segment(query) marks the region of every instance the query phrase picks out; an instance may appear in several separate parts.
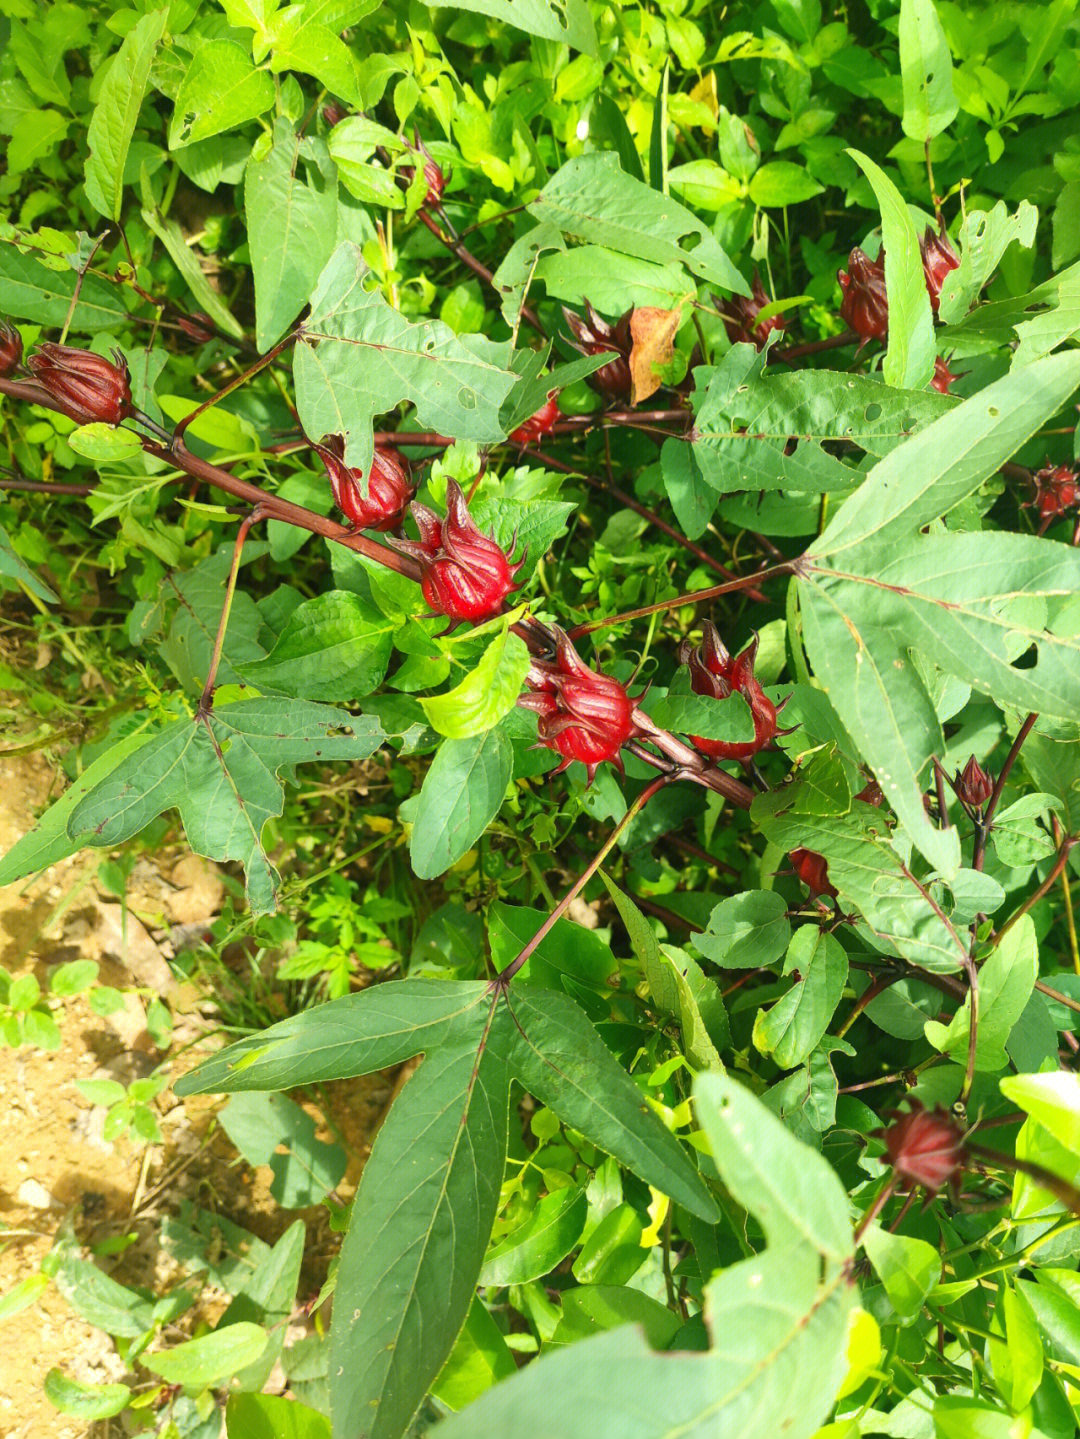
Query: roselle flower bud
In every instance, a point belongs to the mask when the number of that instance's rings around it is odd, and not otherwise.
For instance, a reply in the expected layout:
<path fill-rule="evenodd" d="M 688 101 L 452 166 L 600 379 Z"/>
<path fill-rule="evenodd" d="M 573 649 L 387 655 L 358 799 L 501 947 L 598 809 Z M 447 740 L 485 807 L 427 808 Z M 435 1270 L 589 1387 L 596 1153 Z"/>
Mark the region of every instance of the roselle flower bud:
<path fill-rule="evenodd" d="M 787 323 L 781 315 L 775 315 L 760 323 L 757 318 L 761 310 L 771 302 L 761 283 L 759 273 L 755 270 L 751 297 L 733 296 L 729 299 L 716 302 L 716 306 L 723 320 L 729 339 L 733 344 L 741 342 L 752 343 L 759 351 L 763 348 L 772 330 L 783 332 Z"/>
<path fill-rule="evenodd" d="M 931 387 L 941 394 L 949 394 L 951 383 L 958 378 L 957 374 L 951 372 L 946 361 L 941 357 L 936 357 L 935 362 L 934 373 L 931 382 Z"/>
<path fill-rule="evenodd" d="M 400 551 L 417 559 L 421 568 L 421 589 L 430 609 L 456 622 L 483 620 L 497 613 L 509 593 L 517 587 L 513 581 L 523 562 L 512 563 L 494 538 L 481 532 L 470 515 L 461 487 L 451 479 L 447 486 L 447 513 L 442 521 L 431 509 L 414 501 L 410 509 L 420 532 L 420 541 L 393 538 L 387 541 Z"/>
<path fill-rule="evenodd" d="M 967 807 L 980 810 L 993 795 L 994 782 L 990 775 L 984 770 L 972 754 L 962 772 L 958 771 L 954 778 L 954 786 L 958 797 Z"/>
<path fill-rule="evenodd" d="M 427 188 L 427 193 L 423 202 L 423 208 L 436 207 L 440 204 L 448 178 L 420 138 L 419 132 L 414 130 L 414 142 L 410 148 L 420 153 L 424 158 L 423 175 Z M 401 177 L 410 185 L 415 174 L 415 167 L 405 166 L 400 169 Z"/>
<path fill-rule="evenodd" d="M 853 798 L 876 807 L 881 807 L 884 802 L 884 796 L 877 779 L 873 779 Z"/>
<path fill-rule="evenodd" d="M 20 333 L 16 328 L 5 321 L 0 320 L 0 376 L 5 378 L 14 373 L 21 363 L 23 351 L 23 341 Z"/>
<path fill-rule="evenodd" d="M 312 446 L 322 461 L 329 478 L 336 505 L 356 528 L 380 531 L 399 530 L 416 489 L 411 483 L 408 461 L 394 447 L 376 445 L 365 497 L 362 471 L 347 466 L 344 461 L 344 441 L 341 435 L 327 435 L 321 442 Z"/>
<path fill-rule="evenodd" d="M 928 226 L 920 243 L 926 285 L 930 295 L 933 312 L 936 316 L 939 310 L 941 289 L 946 276 L 960 265 L 960 258 L 947 235 Z"/>
<path fill-rule="evenodd" d="M 819 853 L 800 847 L 788 852 L 796 874 L 809 889 L 811 897 L 825 896 L 836 897 L 838 892 L 829 880 L 827 860 Z"/>
<path fill-rule="evenodd" d="M 590 785 L 601 762 L 609 761 L 622 770 L 621 747 L 636 733 L 632 699 L 621 682 L 588 667 L 580 657 L 563 630 L 553 627 L 556 638 L 555 660 L 534 660 L 528 679 L 531 692 L 519 698 L 518 704 L 537 713 L 539 744 L 563 756 L 554 773 L 563 772 L 575 759 L 585 764 Z"/>
<path fill-rule="evenodd" d="M 47 342 L 28 358 L 27 364 L 35 379 L 66 415 L 80 425 L 96 422 L 116 425 L 133 412 L 128 365 L 119 350 L 113 350 L 115 364 L 93 352 Z"/>
<path fill-rule="evenodd" d="M 332 129 L 348 116 L 349 112 L 345 107 L 335 101 L 329 101 L 323 106 L 322 117 L 328 127 Z"/>
<path fill-rule="evenodd" d="M 200 310 L 188 315 L 181 314 L 176 317 L 176 322 L 181 331 L 197 343 L 207 343 L 216 337 L 216 332 L 212 319 Z"/>
<path fill-rule="evenodd" d="M 1080 500 L 1080 474 L 1074 469 L 1063 465 L 1055 467 L 1046 467 L 1038 471 L 1034 477 L 1036 492 L 1034 502 L 1041 519 L 1048 522 L 1077 505 Z"/>
<path fill-rule="evenodd" d="M 963 1163 L 965 1133 L 959 1123 L 942 1107 L 927 1110 L 915 1100 L 911 1112 L 894 1114 L 894 1122 L 876 1134 L 884 1139 L 888 1160 L 896 1176 L 910 1186 L 920 1185 L 933 1193 L 957 1179 Z"/>
<path fill-rule="evenodd" d="M 572 342 L 574 348 L 584 355 L 592 355 L 610 352 L 616 357 L 588 377 L 589 385 L 610 400 L 629 400 L 633 388 L 629 360 L 633 345 L 630 324 L 633 308 L 628 309 L 613 326 L 599 315 L 590 302 L 585 299 L 585 319 L 563 306 L 563 314 L 574 338 Z"/>
<path fill-rule="evenodd" d="M 533 444 L 545 434 L 549 433 L 560 417 L 560 413 L 556 398 L 552 394 L 543 406 L 508 435 L 509 442 L 521 445 Z"/>
<path fill-rule="evenodd" d="M 840 312 L 842 317 L 864 342 L 874 338 L 884 342 L 888 331 L 888 305 L 885 282 L 883 250 L 876 261 L 871 261 L 861 248 L 855 247 L 849 254 L 848 271 L 838 270 L 837 278 L 843 292 Z"/>
<path fill-rule="evenodd" d="M 734 659 L 726 649 L 714 625 L 706 620 L 702 627 L 702 646 L 695 648 L 688 639 L 679 646 L 679 663 L 689 665 L 692 691 L 721 701 L 735 693 L 741 694 L 749 705 L 754 727 L 754 738 L 746 742 L 727 742 L 690 736 L 699 751 L 715 757 L 747 761 L 772 741 L 777 733 L 777 708 L 764 692 L 753 672 L 758 645 L 757 635 Z"/>

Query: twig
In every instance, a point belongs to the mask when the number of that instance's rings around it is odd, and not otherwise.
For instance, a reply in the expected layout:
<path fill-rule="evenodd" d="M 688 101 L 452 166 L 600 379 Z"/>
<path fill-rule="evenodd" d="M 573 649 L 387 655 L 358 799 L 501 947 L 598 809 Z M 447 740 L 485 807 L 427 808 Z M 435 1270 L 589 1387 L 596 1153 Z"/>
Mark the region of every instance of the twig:
<path fill-rule="evenodd" d="M 574 638 L 638 618 L 711 599 L 726 593 L 753 588 L 759 581 L 781 574 L 796 573 L 796 561 L 785 561 L 779 564 L 759 570 L 753 574 L 739 578 L 714 586 L 691 592 L 666 600 L 574 627 L 569 633 Z"/>
<path fill-rule="evenodd" d="M 225 636 L 238 576 L 244 546 L 251 527 L 265 515 L 261 504 L 257 504 L 239 526 L 235 540 L 233 557 L 206 681 L 197 708 L 199 717 L 208 714 L 212 707 L 216 676 L 222 654 Z"/>
<path fill-rule="evenodd" d="M 444 232 L 423 208 L 418 213 L 418 217 L 434 236 L 460 260 L 499 295 L 498 287 L 494 283 L 493 272 L 481 263 L 459 239 L 454 238 Z M 521 318 L 543 338 L 547 338 L 546 333 L 536 313 L 524 303 L 521 308 Z"/>
<path fill-rule="evenodd" d="M 986 844 L 993 826 L 993 818 L 998 807 L 1007 778 L 1026 739 L 1038 718 L 1038 713 L 1030 713 L 1024 721 L 1001 768 L 985 811 L 976 828 L 975 840 L 973 848 L 972 869 L 981 870 L 984 862 Z"/>
<path fill-rule="evenodd" d="M 1080 840 L 1080 836 L 1066 836 L 1061 842 L 1055 863 L 1047 877 L 1010 917 L 994 936 L 992 943 L 995 948 L 1012 927 L 1042 899 L 1051 889 L 1065 870 L 1071 850 Z"/>

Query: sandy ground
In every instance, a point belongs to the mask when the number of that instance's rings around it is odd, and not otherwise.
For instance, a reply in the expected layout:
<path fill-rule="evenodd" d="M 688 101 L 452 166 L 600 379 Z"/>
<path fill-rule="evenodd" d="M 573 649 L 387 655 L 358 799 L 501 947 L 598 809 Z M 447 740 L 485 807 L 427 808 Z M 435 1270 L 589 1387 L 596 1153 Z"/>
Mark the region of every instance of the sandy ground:
<path fill-rule="evenodd" d="M 103 1139 L 105 1109 L 88 1102 L 74 1086 L 77 1079 L 111 1077 L 126 1082 L 153 1069 L 162 1058 L 146 1031 L 144 1006 L 133 993 L 122 1012 L 101 1020 L 82 999 L 63 1000 L 62 1047 L 55 1052 L 0 1049 L 0 1296 L 37 1270 L 61 1223 L 70 1220 L 84 1245 L 119 1236 L 135 1236 L 119 1257 L 96 1261 L 121 1282 L 160 1289 L 178 1276 L 158 1244 L 160 1221 L 188 1198 L 273 1241 L 299 1214 L 308 1226 L 308 1245 L 299 1299 L 315 1295 L 339 1241 L 329 1230 L 325 1210 L 283 1211 L 269 1198 L 269 1168 L 249 1169 L 211 1120 L 218 1101 L 202 1098 L 180 1102 L 167 1090 L 157 1105 L 166 1143 L 148 1148 Z M 90 958 L 101 964 L 100 982 L 165 994 L 175 1012 L 177 1045 L 204 1038 L 213 1022 L 200 997 L 175 981 L 167 962 L 173 937 L 210 920 L 221 900 L 222 886 L 212 867 L 180 851 L 138 863 L 129 883 L 129 914 L 94 883 L 100 855 L 74 856 L 36 879 L 0 890 L 0 964 L 16 975 L 34 971 L 44 988 L 50 968 L 69 959 Z M 56 1413 L 41 1391 L 46 1372 L 58 1364 L 73 1377 L 93 1383 L 123 1379 L 126 1371 L 109 1338 L 81 1320 L 51 1285 L 34 1305 L 0 1324 L 0 1439 L 74 1439 L 89 1432 L 83 1422 Z M 391 1091 L 392 1076 L 377 1075 L 331 1087 L 333 1136 L 320 1120 L 320 1135 L 346 1144 L 350 1170 L 337 1193 L 350 1197 Z M 54 776 L 39 756 L 0 757 L 0 853 L 6 852 L 57 792 Z M 225 1300 L 208 1294 L 205 1305 L 187 1318 L 214 1318 Z M 198 1045 L 172 1071 L 195 1063 Z"/>

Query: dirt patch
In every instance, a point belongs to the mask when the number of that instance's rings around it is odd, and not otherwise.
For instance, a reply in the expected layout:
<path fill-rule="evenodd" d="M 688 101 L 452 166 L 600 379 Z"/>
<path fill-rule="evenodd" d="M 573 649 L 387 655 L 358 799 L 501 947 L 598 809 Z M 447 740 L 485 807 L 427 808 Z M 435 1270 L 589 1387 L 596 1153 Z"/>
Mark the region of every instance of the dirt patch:
<path fill-rule="evenodd" d="M 136 863 L 123 905 L 96 885 L 100 854 L 73 856 L 33 880 L 0 889 L 0 962 L 15 975 L 34 972 L 45 990 L 51 970 L 65 960 L 97 960 L 100 982 L 128 991 L 123 1009 L 102 1019 L 81 997 L 54 1002 L 64 1042 L 56 1052 L 0 1050 L 0 1296 L 37 1271 L 62 1224 L 68 1223 L 85 1246 L 123 1240 L 122 1253 L 94 1261 L 120 1282 L 159 1291 L 180 1279 L 180 1270 L 160 1245 L 161 1221 L 189 1201 L 273 1243 L 299 1216 L 308 1233 L 299 1301 L 315 1296 L 341 1240 L 330 1228 L 326 1207 L 284 1211 L 272 1198 L 270 1167 L 248 1167 L 213 1119 L 222 1102 L 209 1096 L 180 1101 L 167 1089 L 155 1104 L 165 1143 L 146 1147 L 104 1138 L 105 1109 L 81 1095 L 76 1080 L 109 1077 L 124 1082 L 149 1073 L 165 1059 L 147 1031 L 146 1004 L 156 993 L 177 1000 L 171 1077 L 192 1066 L 214 1041 L 206 1007 L 173 979 L 165 933 L 203 927 L 222 900 L 222 883 L 213 866 L 178 851 Z M 84 1422 L 56 1413 L 43 1394 L 44 1378 L 54 1365 L 86 1383 L 122 1379 L 126 1371 L 109 1338 L 79 1318 L 52 1285 L 33 1305 L 0 1325 L 0 1439 L 78 1439 L 88 1433 Z M 326 1116 L 305 1101 L 318 1126 L 318 1137 L 344 1145 L 350 1161 L 336 1197 L 350 1199 L 392 1090 L 392 1077 L 374 1075 L 329 1087 Z M 0 855 L 7 851 L 62 788 L 45 760 L 33 755 L 0 758 Z M 225 1297 L 209 1292 L 169 1335 L 177 1340 L 198 1320 L 214 1321 L 225 1305 Z M 266 1387 L 280 1390 L 285 1381 L 279 1373 Z"/>

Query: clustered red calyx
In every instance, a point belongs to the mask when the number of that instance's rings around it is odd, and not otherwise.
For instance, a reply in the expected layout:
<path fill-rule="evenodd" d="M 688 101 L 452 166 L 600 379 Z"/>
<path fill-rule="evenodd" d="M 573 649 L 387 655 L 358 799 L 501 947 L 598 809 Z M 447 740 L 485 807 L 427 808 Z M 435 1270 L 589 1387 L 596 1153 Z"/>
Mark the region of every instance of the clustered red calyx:
<path fill-rule="evenodd" d="M 364 476 L 361 470 L 347 466 L 344 461 L 344 438 L 339 435 L 328 435 L 311 446 L 320 457 L 329 478 L 336 505 L 355 527 L 383 532 L 399 530 L 416 489 L 411 482 L 408 462 L 397 449 L 389 446 L 375 446 L 366 495 L 364 491 Z"/>
<path fill-rule="evenodd" d="M 881 251 L 873 262 L 859 246 L 850 251 L 847 270 L 838 271 L 837 278 L 842 290 L 841 316 L 864 342 L 874 338 L 885 343 L 888 333 L 888 304 L 885 279 L 885 251 Z M 947 235 L 928 227 L 920 243 L 925 282 L 934 314 L 938 314 L 942 285 L 948 273 L 960 265 L 960 259 Z M 934 387 L 945 393 L 952 378 L 942 360 L 935 368 Z"/>
<path fill-rule="evenodd" d="M 957 796 L 966 807 L 975 810 L 981 810 L 991 797 L 994 789 L 994 781 L 978 762 L 972 753 L 963 770 L 956 773 L 953 783 Z"/>
<path fill-rule="evenodd" d="M 1075 469 L 1064 465 L 1044 467 L 1034 474 L 1035 495 L 1033 503 L 1041 519 L 1048 522 L 1080 504 L 1080 473 Z"/>
<path fill-rule="evenodd" d="M 633 716 L 634 702 L 622 683 L 589 667 L 578 655 L 565 631 L 554 625 L 555 659 L 534 659 L 528 677 L 529 692 L 517 700 L 519 705 L 538 714 L 538 742 L 563 757 L 554 773 L 560 773 L 576 760 L 585 764 L 590 784 L 601 762 L 609 761 L 622 771 L 621 747 L 638 732 Z"/>
<path fill-rule="evenodd" d="M 762 284 L 759 273 L 755 270 L 751 297 L 735 296 L 716 303 L 729 339 L 733 344 L 739 342 L 752 343 L 759 351 L 764 347 L 773 331 L 782 333 L 786 327 L 786 321 L 779 313 L 762 321 L 758 319 L 760 312 L 771 302 Z"/>
<path fill-rule="evenodd" d="M 513 581 L 523 562 L 513 563 L 494 538 L 481 532 L 471 517 L 463 492 L 455 480 L 447 481 L 446 515 L 442 520 L 426 506 L 414 501 L 410 508 L 420 533 L 419 542 L 388 536 L 391 546 L 419 561 L 421 591 L 432 612 L 449 617 L 454 622 L 485 620 L 500 611 L 508 594 L 518 586 Z"/>
<path fill-rule="evenodd" d="M 820 853 L 801 847 L 789 851 L 795 873 L 807 887 L 812 898 L 826 896 L 834 898 L 838 896 L 838 891 L 828 878 L 828 862 Z"/>
<path fill-rule="evenodd" d="M 522 445 L 534 444 L 544 435 L 550 433 L 560 416 L 556 395 L 551 393 L 542 407 L 509 434 L 508 438 L 511 443 Z"/>
<path fill-rule="evenodd" d="M 632 379 L 629 361 L 633 345 L 630 326 L 633 308 L 628 309 L 613 326 L 600 316 L 590 302 L 586 298 L 584 319 L 564 306 L 563 313 L 574 338 L 571 343 L 582 355 L 594 355 L 609 352 L 615 357 L 588 377 L 588 384 L 610 401 L 629 400 L 632 390 Z"/>
<path fill-rule="evenodd" d="M 707 621 L 702 624 L 702 644 L 697 648 L 687 639 L 679 647 L 679 662 L 689 667 L 693 693 L 721 700 L 740 693 L 749 705 L 754 728 L 754 739 L 744 742 L 730 742 L 690 736 L 698 749 L 713 757 L 747 761 L 772 742 L 777 734 L 777 707 L 768 697 L 753 672 L 758 646 L 757 635 L 735 658 L 729 654 L 713 624 Z"/>
<path fill-rule="evenodd" d="M 946 360 L 938 356 L 935 360 L 934 373 L 930 383 L 933 389 L 942 394 L 949 394 L 951 385 L 959 376 L 951 371 Z"/>
<path fill-rule="evenodd" d="M 0 377 L 6 378 L 13 374 L 20 366 L 23 352 L 23 342 L 20 332 L 13 326 L 4 321 L 0 321 Z"/>
<path fill-rule="evenodd" d="M 38 384 L 61 411 L 80 425 L 96 422 L 116 425 L 134 413 L 128 366 L 119 350 L 113 350 L 114 363 L 91 351 L 46 342 L 26 360 L 27 366 Z"/>
<path fill-rule="evenodd" d="M 884 1139 L 888 1161 L 898 1179 L 909 1187 L 919 1185 L 934 1194 L 946 1184 L 955 1186 L 963 1164 L 965 1132 L 956 1119 L 940 1106 L 928 1111 L 917 1101 L 912 1101 L 912 1109 L 906 1113 L 894 1112 L 893 1123 L 876 1134 Z"/>

